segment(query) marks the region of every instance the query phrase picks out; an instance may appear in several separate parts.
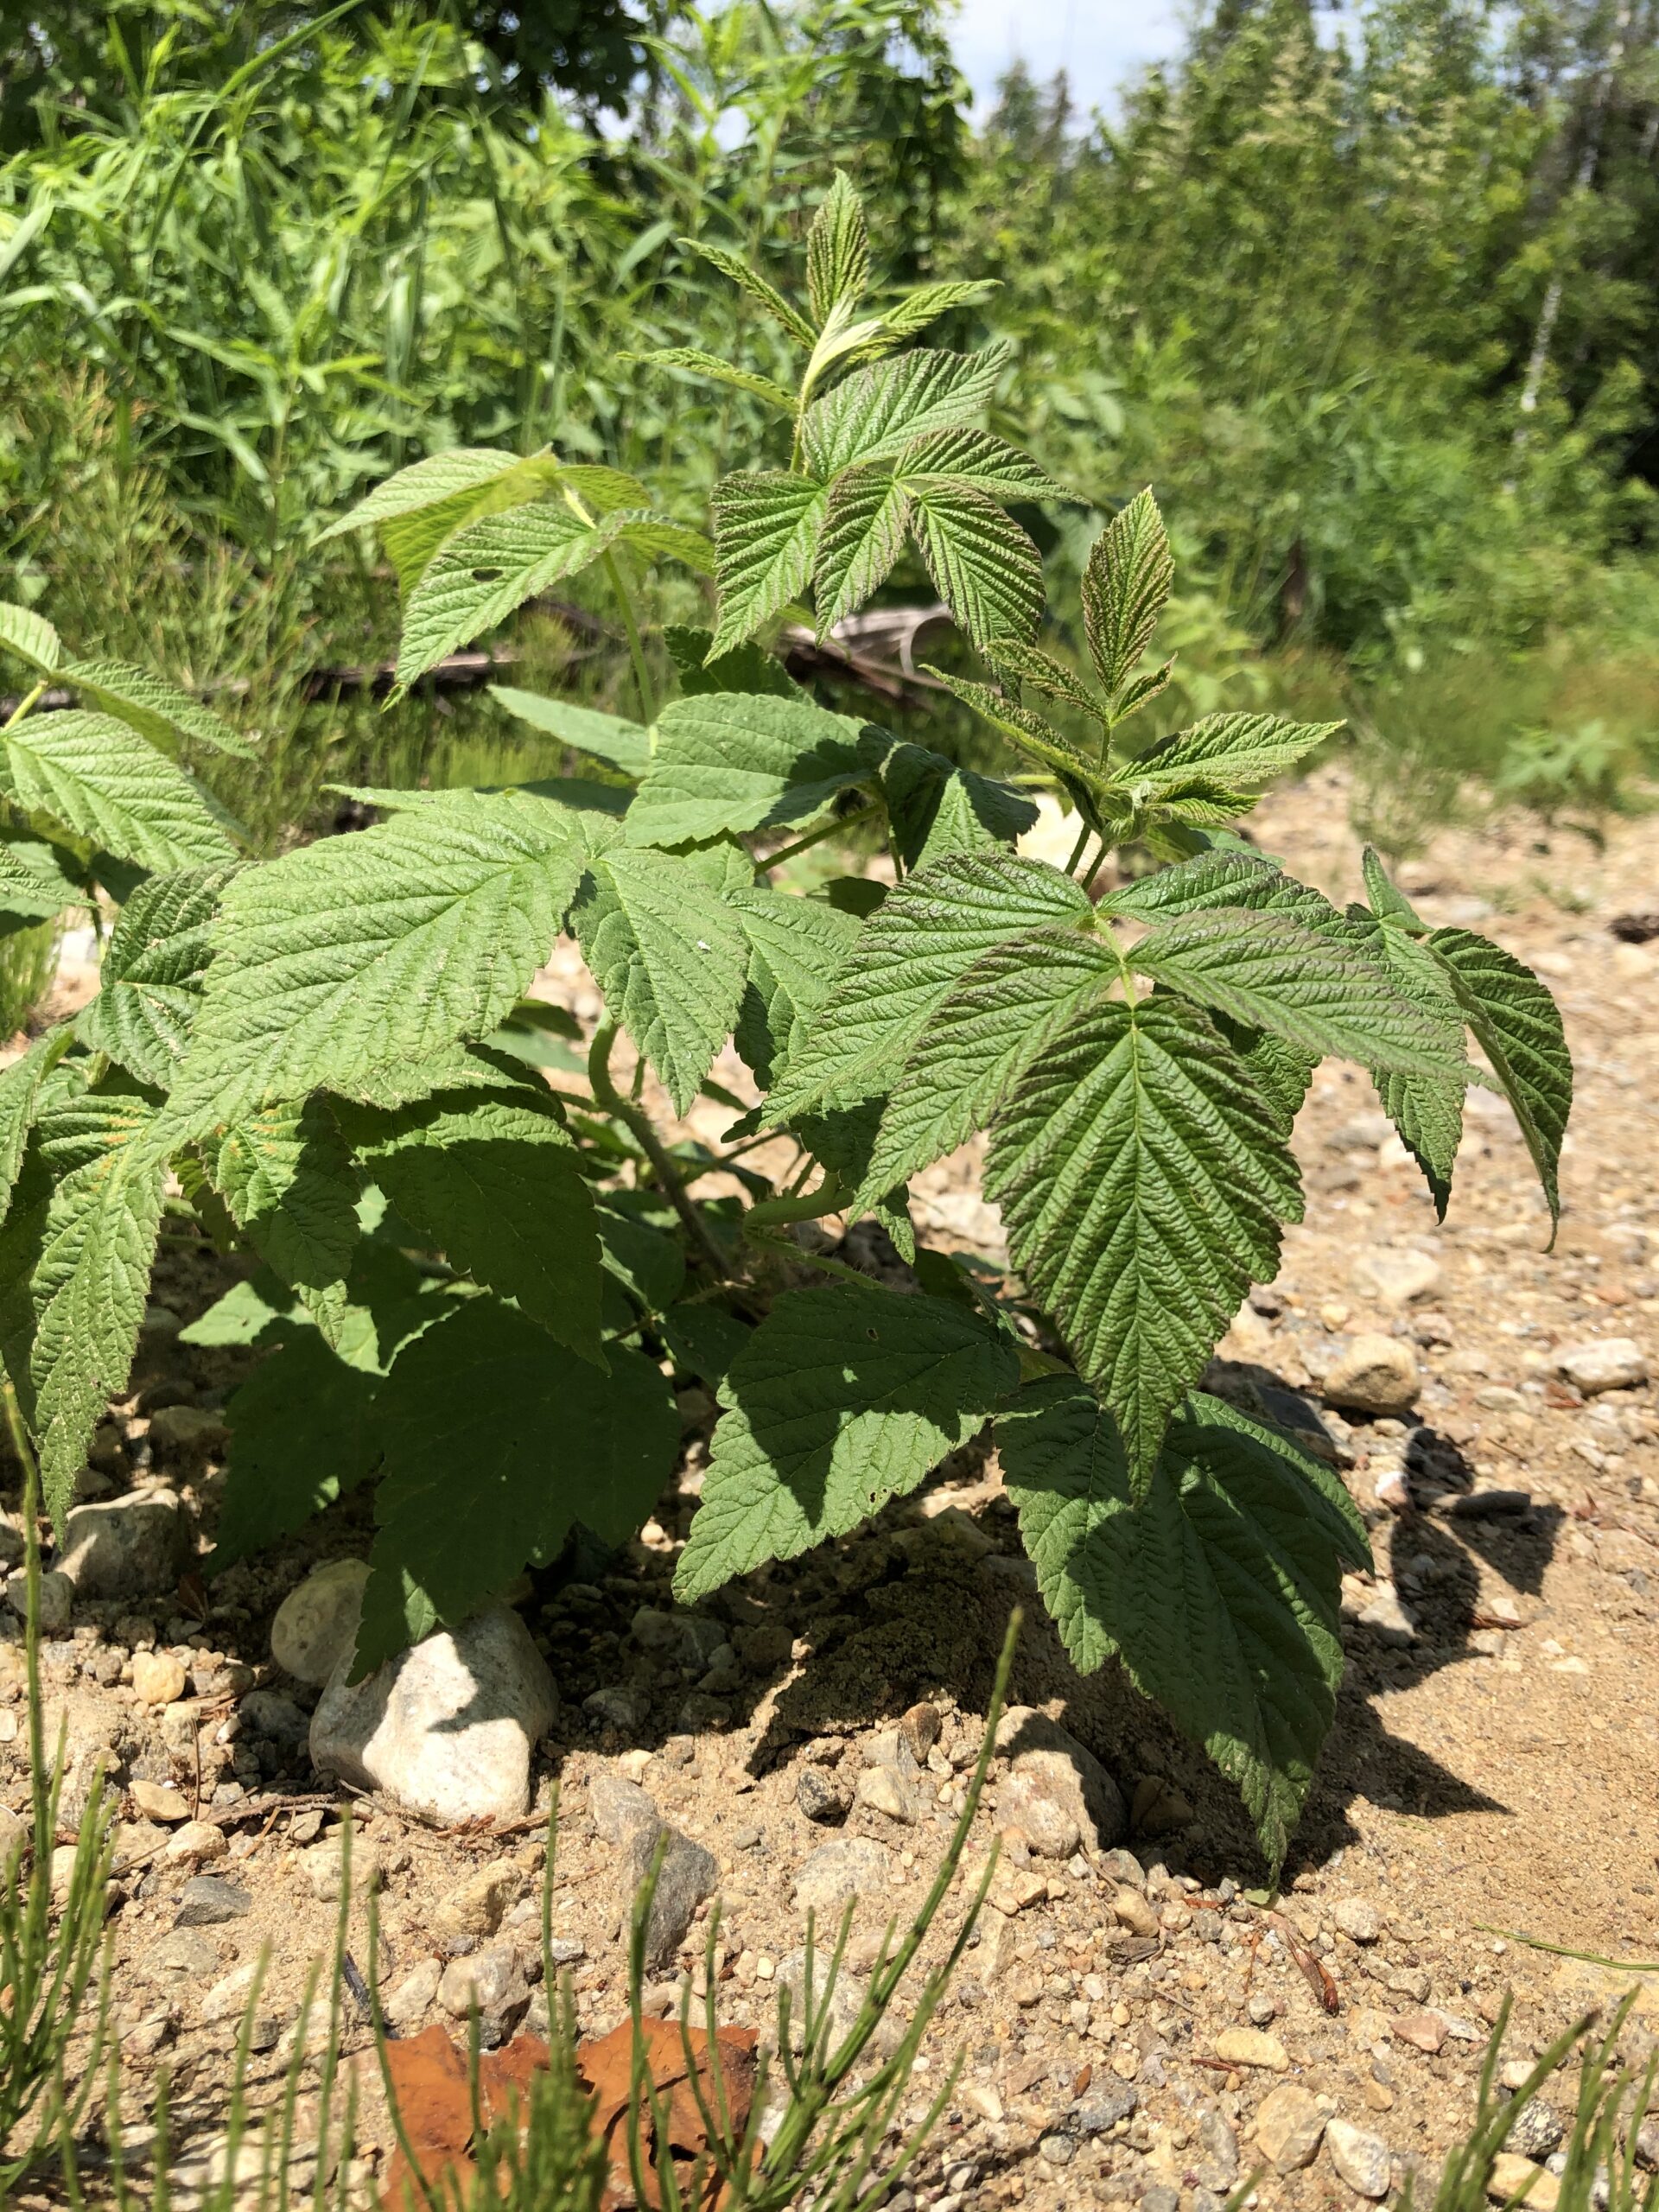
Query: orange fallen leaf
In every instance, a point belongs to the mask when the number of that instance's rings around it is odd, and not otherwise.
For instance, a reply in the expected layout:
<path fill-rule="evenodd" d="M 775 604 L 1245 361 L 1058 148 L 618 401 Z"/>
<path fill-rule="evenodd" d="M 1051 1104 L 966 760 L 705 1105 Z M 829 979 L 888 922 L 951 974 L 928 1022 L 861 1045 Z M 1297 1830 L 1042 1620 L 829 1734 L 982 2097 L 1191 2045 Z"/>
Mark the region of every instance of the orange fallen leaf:
<path fill-rule="evenodd" d="M 715 2209 L 721 2199 L 720 2177 L 708 2164 L 709 2136 L 691 2076 L 694 2066 L 703 2101 L 716 2117 L 721 2109 L 704 2031 L 666 2020 L 645 2019 L 641 2024 L 650 2079 L 658 2103 L 665 2106 L 669 2153 L 683 2198 L 689 2203 Z M 576 2053 L 579 2075 L 594 2094 L 593 2126 L 607 2145 L 612 2169 L 605 2203 L 618 2212 L 639 2205 L 629 2155 L 628 2133 L 634 2053 L 632 2022 L 626 2019 L 606 2037 L 582 2042 Z M 731 2134 L 740 2138 L 747 2124 L 754 2079 L 756 2031 L 728 2026 L 717 2029 L 715 2059 Z M 661 2202 L 656 2177 L 660 2156 L 653 2113 L 648 2104 L 640 2117 L 646 2212 L 658 2212 Z"/>

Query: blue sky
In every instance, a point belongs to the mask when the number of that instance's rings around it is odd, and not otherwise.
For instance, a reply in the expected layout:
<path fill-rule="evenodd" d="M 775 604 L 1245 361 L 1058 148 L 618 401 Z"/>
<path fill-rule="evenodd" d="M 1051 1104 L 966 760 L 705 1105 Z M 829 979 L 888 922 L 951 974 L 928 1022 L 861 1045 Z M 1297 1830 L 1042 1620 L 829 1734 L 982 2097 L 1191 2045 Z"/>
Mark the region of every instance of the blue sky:
<path fill-rule="evenodd" d="M 958 62 L 976 89 L 976 116 L 983 119 L 998 77 L 1018 58 L 1041 80 L 1065 67 L 1080 106 L 1113 106 L 1114 94 L 1124 79 L 1147 62 L 1172 54 L 1180 41 L 1182 10 L 1178 0 L 961 0 L 951 33 Z"/>

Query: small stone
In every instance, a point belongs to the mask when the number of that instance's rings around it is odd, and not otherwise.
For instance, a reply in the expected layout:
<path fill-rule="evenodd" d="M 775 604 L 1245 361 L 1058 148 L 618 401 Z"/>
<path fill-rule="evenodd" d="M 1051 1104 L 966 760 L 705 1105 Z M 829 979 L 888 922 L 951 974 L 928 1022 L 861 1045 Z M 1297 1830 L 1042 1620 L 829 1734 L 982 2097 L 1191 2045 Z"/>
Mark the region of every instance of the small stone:
<path fill-rule="evenodd" d="M 38 1585 L 38 1620 L 41 1631 L 53 1634 L 68 1629 L 77 1587 L 66 1573 L 54 1570 L 41 1573 Z M 24 1600 L 22 1585 L 14 1582 L 10 1589 L 17 1605 L 21 1607 Z"/>
<path fill-rule="evenodd" d="M 1166 2183 L 1155 2183 L 1145 2189 L 1141 2196 L 1141 2212 L 1179 2212 L 1180 2198 L 1179 2190 L 1175 2186 Z"/>
<path fill-rule="evenodd" d="M 1389 1309 L 1396 1311 L 1440 1289 L 1443 1271 L 1433 1255 L 1411 1248 L 1380 1247 L 1363 1254 L 1351 1270 L 1355 1287 Z"/>
<path fill-rule="evenodd" d="M 1390 2156 L 1388 2146 L 1380 2138 L 1340 2118 L 1331 2118 L 1325 2126 L 1325 2142 L 1331 2163 L 1339 2178 L 1360 2196 L 1379 2200 L 1387 2195 L 1390 2183 Z"/>
<path fill-rule="evenodd" d="M 710 1852 L 672 1827 L 667 1829 L 668 1842 L 653 1893 L 645 1936 L 645 1963 L 649 1971 L 664 1971 L 671 1965 L 690 1929 L 696 1906 L 713 1894 L 719 1883 L 719 1865 Z M 657 1846 L 656 1839 L 636 1834 L 632 1845 L 632 1890 L 636 1890 L 645 1878 Z"/>
<path fill-rule="evenodd" d="M 245 1732 L 288 1748 L 297 1748 L 307 1741 L 310 1719 L 298 1704 L 281 1693 L 267 1689 L 255 1689 L 243 1697 L 238 1710 Z"/>
<path fill-rule="evenodd" d="M 1365 1945 L 1374 1944 L 1380 1937 L 1382 1924 L 1382 1916 L 1376 1904 L 1367 1898 L 1350 1896 L 1338 1898 L 1332 1909 L 1332 1916 L 1338 1929 L 1356 1942 Z"/>
<path fill-rule="evenodd" d="M 213 1926 L 245 1916 L 251 1910 L 252 1900 L 250 1891 L 233 1881 L 212 1876 L 198 1876 L 185 1884 L 174 1925 L 180 1928 Z"/>
<path fill-rule="evenodd" d="M 208 1988 L 201 2001 L 200 2016 L 203 2024 L 210 2024 L 240 2016 L 245 2011 L 259 1971 L 259 1961 L 251 1960 L 235 1967 Z"/>
<path fill-rule="evenodd" d="M 170 1861 L 199 1864 L 208 1863 L 226 1856 L 229 1844 L 223 1828 L 213 1822 L 192 1819 L 175 1829 L 165 1847 L 164 1855 Z"/>
<path fill-rule="evenodd" d="M 1285 2175 L 1313 2163 L 1326 2126 L 1326 2115 L 1312 2093 L 1298 2083 L 1287 2082 L 1273 2089 L 1263 2100 L 1256 2113 L 1255 2133 L 1259 2147 L 1278 2172 Z"/>
<path fill-rule="evenodd" d="M 1130 1806 L 1130 1824 L 1137 1834 L 1154 1837 L 1175 1834 L 1191 1824 L 1196 1815 L 1186 1797 L 1163 1777 L 1147 1776 L 1136 1786 Z"/>
<path fill-rule="evenodd" d="M 1198 2140 L 1205 2158 L 1207 2186 L 1226 2191 L 1238 2177 L 1240 2157 L 1236 2134 L 1219 2109 L 1211 2107 L 1203 2111 L 1198 2122 Z"/>
<path fill-rule="evenodd" d="M 160 1707 L 174 1703 L 184 1695 L 187 1683 L 186 1669 L 182 1662 L 172 1653 L 139 1652 L 132 1658 L 132 1688 L 143 1704 Z"/>
<path fill-rule="evenodd" d="M 1522 2195 L 1529 2212 L 1556 2212 L 1560 2190 L 1558 2178 L 1543 2168 L 1511 2152 L 1504 2151 L 1496 2155 L 1485 2186 L 1488 2197 L 1507 2205 Z"/>
<path fill-rule="evenodd" d="M 1440 2052 L 1446 2038 L 1446 2022 L 1438 2011 L 1426 2009 L 1395 2017 L 1390 2024 L 1390 2031 L 1394 2037 L 1431 2056 Z"/>
<path fill-rule="evenodd" d="M 145 1819 L 166 1825 L 172 1825 L 190 1819 L 190 1808 L 181 1793 L 175 1787 L 138 1777 L 129 1784 L 129 1795 L 135 1810 Z"/>
<path fill-rule="evenodd" d="M 488 1948 L 452 1961 L 441 1974 L 436 1990 L 437 2003 L 454 2018 L 464 2020 L 474 2008 L 485 2014 L 496 2010 L 505 2001 L 513 1977 L 514 1958 L 511 1948 Z"/>
<path fill-rule="evenodd" d="M 187 1981 L 194 1984 L 211 1982 L 217 1976 L 220 1955 L 216 1942 L 195 1930 L 177 1930 L 148 1948 L 136 1962 L 141 1978 L 157 1984 Z"/>
<path fill-rule="evenodd" d="M 1321 1388 L 1326 1402 L 1341 1408 L 1380 1415 L 1399 1415 L 1414 1402 L 1421 1383 L 1415 1353 L 1405 1340 L 1368 1332 L 1353 1338 L 1325 1373 Z"/>
<path fill-rule="evenodd" d="M 149 1596 L 173 1590 L 190 1553 L 191 1518 L 175 1493 L 163 1490 L 148 1490 L 111 1500 L 73 1508 L 66 1516 L 61 1567 L 84 1599 Z"/>
<path fill-rule="evenodd" d="M 918 1814 L 913 1796 L 896 1771 L 888 1766 L 863 1768 L 856 1780 L 854 1794 L 857 1802 L 904 1825 L 913 1824 Z"/>
<path fill-rule="evenodd" d="M 1534 2098 L 1522 2106 L 1515 2116 L 1506 2139 L 1506 2148 L 1535 2161 L 1545 2159 L 1560 2146 L 1566 2133 L 1565 2122 L 1553 2107 L 1541 2099 Z"/>
<path fill-rule="evenodd" d="M 1369 1602 L 1359 1611 L 1359 1624 L 1372 1631 L 1383 1643 L 1394 1645 L 1408 1645 L 1416 1641 L 1415 1625 L 1392 1584 L 1379 1584 Z"/>
<path fill-rule="evenodd" d="M 339 1558 L 317 1568 L 290 1593 L 278 1610 L 271 1625 L 271 1653 L 277 1665 L 293 1678 L 315 1688 L 322 1688 L 354 1643 L 360 1613 L 362 1592 L 370 1572 L 366 1560 Z"/>
<path fill-rule="evenodd" d="M 464 1939 L 480 1940 L 496 1933 L 509 1906 L 516 1903 L 526 1888 L 528 1878 L 525 1870 L 512 1860 L 502 1859 L 480 1867 L 440 1900 L 432 1915 L 433 1930 L 445 1943 Z"/>
<path fill-rule="evenodd" d="M 1637 1387 L 1649 1380 L 1649 1364 L 1646 1354 L 1628 1337 L 1585 1340 L 1557 1350 L 1554 1362 L 1556 1370 L 1586 1397 L 1610 1390 Z"/>
<path fill-rule="evenodd" d="M 1090 1852 L 1108 1851 L 1122 1842 L 1128 1829 L 1128 1812 L 1118 1786 L 1096 1758 L 1079 1740 L 1035 1708 L 1015 1707 L 1006 1709 L 998 1725 L 995 1749 L 1010 1760 L 1010 1774 L 1000 1801 L 1002 1819 L 1025 1829 L 1034 1847 L 1046 1856 L 1069 1857 L 1080 1843 Z M 1075 1833 L 1076 1839 L 1061 1850 L 1055 1846 Z M 1038 1821 L 1036 1831 L 1027 1824 L 1027 1811 Z"/>
<path fill-rule="evenodd" d="M 693 1613 L 672 1612 L 644 1605 L 637 1611 L 631 1624 L 632 1634 L 641 1649 L 684 1665 L 708 1665 L 727 1640 L 727 1631 L 719 1623 Z"/>
<path fill-rule="evenodd" d="M 444 1969 L 438 1960 L 429 1958 L 414 1966 L 384 2001 L 384 2012 L 389 2024 L 404 2034 L 416 2029 L 436 2000 Z"/>
<path fill-rule="evenodd" d="M 379 1790 L 404 1809 L 444 1826 L 475 1820 L 516 1821 L 528 1810 L 531 1753 L 557 1713 L 551 1677 L 519 1614 L 499 1605 L 473 1617 L 458 1628 L 427 1637 L 354 1685 L 349 1682 L 350 1654 L 340 1659 L 313 1716 L 308 1743 L 314 1765 L 361 1789 Z"/>
<path fill-rule="evenodd" d="M 1038 2145 L 1039 2155 L 1050 2165 L 1065 2166 L 1071 2163 L 1075 2155 L 1076 2145 L 1071 2137 L 1062 2133 L 1050 2133 L 1040 2138 Z"/>
<path fill-rule="evenodd" d="M 1274 1999 L 1263 1991 L 1256 1991 L 1249 1997 L 1246 2008 L 1252 2023 L 1258 2026 L 1265 2026 L 1277 2016 L 1278 2006 Z"/>
<path fill-rule="evenodd" d="M 1118 1924 L 1136 1936 L 1156 1937 L 1160 1928 L 1158 1916 L 1148 1901 L 1137 1889 L 1123 1884 L 1117 1889 L 1111 1909 Z"/>
<path fill-rule="evenodd" d="M 639 1785 L 611 1767 L 595 1767 L 588 1780 L 588 1805 L 596 1832 L 602 1840 L 613 1843 L 626 1842 L 636 1831 L 647 1830 L 655 1833 L 664 1823 L 653 1798 Z"/>
<path fill-rule="evenodd" d="M 649 1714 L 648 1700 L 639 1692 L 625 1687 L 614 1686 L 600 1688 L 582 1700 L 582 1712 L 596 1726 L 613 1727 L 625 1733 L 632 1733 L 643 1726 Z"/>
<path fill-rule="evenodd" d="M 339 1835 L 303 1851 L 300 1859 L 314 1895 L 321 1902 L 337 1902 L 340 1896 L 345 1869 L 344 1830 Z M 385 1877 L 378 1854 L 372 1846 L 354 1836 L 351 1853 L 350 1878 L 354 1896 L 361 1896 L 383 1885 Z"/>
<path fill-rule="evenodd" d="M 1103 2133 L 1134 2113 L 1139 2103 L 1139 2092 L 1128 2083 L 1111 2082 L 1092 2090 L 1072 2107 L 1071 2120 L 1078 2133 L 1085 2135 Z"/>
<path fill-rule="evenodd" d="M 918 1766 L 925 1763 L 929 1753 L 938 1740 L 942 1722 L 938 1707 L 926 1700 L 911 1706 L 900 1717 L 897 1732 Z"/>
<path fill-rule="evenodd" d="M 878 1923 L 886 1917 L 885 1893 L 888 1888 L 894 1863 L 891 1853 L 880 1843 L 866 1838 L 844 1838 L 826 1843 L 812 1852 L 798 1870 L 794 1880 L 794 1902 L 800 1915 L 813 1914 L 819 1931 L 836 1929 L 848 1904 L 870 1902 Z"/>
<path fill-rule="evenodd" d="M 1289 2071 L 1290 2059 L 1281 2042 L 1275 2037 L 1257 2029 L 1232 2029 L 1222 2031 L 1215 2039 L 1215 2054 L 1230 2065 L 1284 2073 Z"/>
<path fill-rule="evenodd" d="M 164 1459 L 185 1461 L 200 1461 L 222 1452 L 229 1441 L 229 1429 L 219 1412 L 183 1403 L 163 1407 L 151 1416 L 149 1434 L 153 1450 Z"/>
<path fill-rule="evenodd" d="M 817 1765 L 803 1765 L 797 1777 L 796 1797 L 798 1808 L 809 1820 L 833 1825 L 843 1820 L 852 1804 L 852 1792 L 834 1771 Z"/>

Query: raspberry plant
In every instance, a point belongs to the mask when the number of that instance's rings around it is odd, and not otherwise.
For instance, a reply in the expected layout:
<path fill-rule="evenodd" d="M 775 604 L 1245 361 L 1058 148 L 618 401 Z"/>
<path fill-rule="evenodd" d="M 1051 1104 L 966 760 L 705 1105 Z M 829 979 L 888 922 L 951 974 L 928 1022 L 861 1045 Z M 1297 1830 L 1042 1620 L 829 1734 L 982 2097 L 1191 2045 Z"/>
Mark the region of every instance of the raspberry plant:
<path fill-rule="evenodd" d="M 74 713 L 18 712 L 3 733 L 4 904 L 20 917 L 123 899 L 94 1002 L 0 1075 L 0 1346 L 61 1519 L 92 1427 L 130 1370 L 162 1213 L 179 1209 L 259 1263 L 191 1332 L 270 1349 L 234 1399 L 221 1565 L 371 1481 L 378 1529 L 356 1663 L 365 1669 L 555 1557 L 577 1524 L 613 1542 L 639 1529 L 672 1472 L 680 1441 L 670 1369 L 715 1387 L 722 1413 L 677 1586 L 685 1599 L 856 1527 L 989 1423 L 1043 1594 L 1079 1667 L 1116 1657 L 1237 1783 L 1275 1865 L 1303 1802 L 1339 1682 L 1338 1578 L 1368 1556 L 1363 1524 L 1334 1473 L 1199 1386 L 1214 1344 L 1302 1208 L 1291 1125 L 1322 1054 L 1360 1063 L 1445 1211 L 1469 1083 L 1496 1084 L 1516 1110 L 1553 1211 L 1572 1074 L 1554 1001 L 1526 968 L 1470 931 L 1427 927 L 1367 853 L 1368 903 L 1341 912 L 1228 829 L 1327 728 L 1224 713 L 1138 753 L 1122 733 L 1168 677 L 1151 650 L 1173 566 L 1151 494 L 1131 499 L 1094 543 L 1083 586 L 1085 677 L 1039 646 L 1042 563 L 1007 505 L 1058 495 L 1044 472 L 982 426 L 1006 359 L 907 344 L 979 287 L 938 284 L 871 306 L 868 243 L 856 196 L 838 179 L 811 229 L 803 308 L 728 255 L 713 255 L 799 353 L 794 385 L 694 353 L 658 356 L 665 371 L 734 382 L 776 405 L 784 465 L 728 476 L 715 493 L 713 546 L 613 470 L 466 449 L 403 469 L 338 527 L 376 528 L 402 580 L 404 685 L 557 579 L 597 563 L 620 598 L 641 694 L 639 721 L 508 694 L 603 772 L 511 789 L 360 791 L 379 823 L 253 865 L 170 745 L 235 742 L 197 704 L 130 671 L 73 663 L 37 616 L 7 609 L 4 643 L 89 702 Z M 909 538 L 992 680 L 950 682 L 1011 748 L 1007 777 L 982 776 L 804 696 L 761 640 L 810 592 L 823 631 L 880 587 Z M 980 1132 L 1015 1271 L 1001 1278 L 918 1246 L 906 1204 L 910 1179 Z M 714 568 L 716 626 L 666 632 L 678 696 L 656 703 L 632 609 L 639 563 Z M 880 824 L 894 882 L 842 879 L 801 896 L 772 878 L 852 814 Z M 903 1292 L 802 1249 L 794 1224 L 874 1215 L 916 1272 Z M 682 1117 L 702 1090 L 740 1110 L 719 1149 L 658 1122 L 612 1071 L 622 1033 Z M 596 1032 L 525 992 L 562 930 L 573 933 L 603 999 Z M 1080 826 L 1067 870 L 1016 852 L 1038 788 L 1063 792 Z M 731 1037 L 761 1094 L 747 1113 L 709 1074 Z M 800 1171 L 775 1188 L 751 1158 L 766 1132 L 794 1138 Z M 1131 844 L 1164 865 L 1095 888 L 1112 853 Z"/>

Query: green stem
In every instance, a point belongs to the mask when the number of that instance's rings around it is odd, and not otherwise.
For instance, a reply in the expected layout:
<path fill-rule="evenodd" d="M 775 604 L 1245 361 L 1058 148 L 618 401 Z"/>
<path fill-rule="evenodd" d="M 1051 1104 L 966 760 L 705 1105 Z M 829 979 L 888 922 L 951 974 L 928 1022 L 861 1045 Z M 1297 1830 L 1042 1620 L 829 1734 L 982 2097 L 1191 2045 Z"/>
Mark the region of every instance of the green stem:
<path fill-rule="evenodd" d="M 1065 867 L 1065 873 L 1070 875 L 1076 875 L 1092 833 L 1086 823 L 1081 824 L 1077 839 Z"/>
<path fill-rule="evenodd" d="M 21 699 L 16 708 L 3 725 L 4 728 L 9 730 L 24 719 L 41 698 L 48 687 L 46 680 L 42 679 Z"/>
<path fill-rule="evenodd" d="M 610 1076 L 609 1058 L 617 1034 L 617 1024 L 607 1020 L 597 1029 L 589 1052 L 588 1073 L 596 1100 L 605 1110 L 623 1122 L 639 1143 L 665 1196 L 669 1198 L 701 1258 L 722 1277 L 728 1273 L 726 1260 L 709 1230 L 696 1205 L 691 1200 L 671 1157 L 646 1115 L 617 1091 Z"/>
<path fill-rule="evenodd" d="M 640 701 L 642 719 L 649 728 L 657 720 L 658 706 L 647 669 L 640 631 L 636 619 L 632 600 L 614 553 L 607 550 L 601 558 L 619 603 Z"/>
<path fill-rule="evenodd" d="M 848 831 L 883 811 L 880 803 L 873 804 L 846 817 L 836 817 L 776 853 L 758 861 L 759 868 L 769 871 L 784 864 L 840 831 Z"/>
<path fill-rule="evenodd" d="M 817 1218 L 841 1211 L 854 1193 L 835 1171 L 826 1171 L 823 1181 L 812 1192 L 762 1201 L 751 1207 L 742 1218 L 745 1236 L 764 1236 L 779 1226 Z"/>

